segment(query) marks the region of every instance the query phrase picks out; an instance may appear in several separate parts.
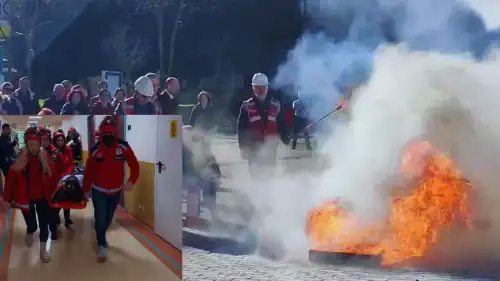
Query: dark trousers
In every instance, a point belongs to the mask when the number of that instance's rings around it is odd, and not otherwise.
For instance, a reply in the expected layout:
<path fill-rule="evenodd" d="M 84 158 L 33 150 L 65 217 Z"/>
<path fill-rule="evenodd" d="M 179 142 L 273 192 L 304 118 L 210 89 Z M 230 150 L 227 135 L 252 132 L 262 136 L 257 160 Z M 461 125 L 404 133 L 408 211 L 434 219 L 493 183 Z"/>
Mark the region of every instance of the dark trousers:
<path fill-rule="evenodd" d="M 94 210 L 95 227 L 97 242 L 98 246 L 109 247 L 106 238 L 106 233 L 110 226 L 113 220 L 114 215 L 117 207 L 120 201 L 121 195 L 120 193 L 109 195 L 94 189 L 92 191 L 92 199 Z"/>
<path fill-rule="evenodd" d="M 277 147 L 261 147 L 257 146 L 249 151 L 248 160 L 249 168 L 249 172 L 251 177 L 256 179 L 273 177 L 275 175 L 277 166 Z"/>
<path fill-rule="evenodd" d="M 2 166 L 0 169 L 1 169 L 3 174 L 5 178 L 7 178 L 9 169 L 9 166 Z"/>
<path fill-rule="evenodd" d="M 216 206 L 217 187 L 218 187 L 217 183 L 213 180 L 209 180 L 203 187 L 202 194 L 203 194 L 204 204 L 209 210 L 214 210 Z"/>
<path fill-rule="evenodd" d="M 27 228 L 26 230 L 27 234 L 31 234 L 35 233 L 39 228 L 40 234 L 39 236 L 40 242 L 47 242 L 49 235 L 49 231 L 56 234 L 57 227 L 53 219 L 52 210 L 49 206 L 47 200 L 36 200 L 30 202 L 30 207 L 28 211 L 24 211 L 22 212 Z"/>
<path fill-rule="evenodd" d="M 1 182 L 1 186 L 0 191 L 3 195 L 3 191 L 4 191 L 7 179 L 7 174 L 5 173 L 8 173 L 8 169 L 0 168 L 0 169 L 4 175 L 4 181 Z"/>
<path fill-rule="evenodd" d="M 292 142 L 292 149 L 296 148 L 298 136 L 303 133 L 305 140 L 307 149 L 311 150 L 312 148 L 311 146 L 309 133 L 305 129 L 307 122 L 307 120 L 296 115 L 294 117 L 294 132 Z"/>
<path fill-rule="evenodd" d="M 60 217 L 60 213 L 61 209 L 59 208 L 53 210 L 55 210 L 55 217 L 57 224 L 60 224 L 61 222 Z M 65 221 L 67 222 L 70 218 L 70 209 L 64 209 L 63 213 Z"/>

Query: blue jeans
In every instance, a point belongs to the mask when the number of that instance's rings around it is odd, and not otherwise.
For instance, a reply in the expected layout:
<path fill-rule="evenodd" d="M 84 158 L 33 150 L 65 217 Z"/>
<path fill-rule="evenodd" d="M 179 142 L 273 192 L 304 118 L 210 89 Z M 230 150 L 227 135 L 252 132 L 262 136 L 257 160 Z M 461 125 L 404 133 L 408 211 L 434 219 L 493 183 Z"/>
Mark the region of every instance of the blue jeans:
<path fill-rule="evenodd" d="M 110 226 L 113 220 L 114 215 L 117 207 L 120 201 L 121 196 L 120 192 L 110 195 L 104 193 L 96 190 L 92 188 L 92 200 L 94 208 L 95 229 L 96 233 L 97 243 L 99 247 L 109 247 L 106 238 L 106 233 Z"/>

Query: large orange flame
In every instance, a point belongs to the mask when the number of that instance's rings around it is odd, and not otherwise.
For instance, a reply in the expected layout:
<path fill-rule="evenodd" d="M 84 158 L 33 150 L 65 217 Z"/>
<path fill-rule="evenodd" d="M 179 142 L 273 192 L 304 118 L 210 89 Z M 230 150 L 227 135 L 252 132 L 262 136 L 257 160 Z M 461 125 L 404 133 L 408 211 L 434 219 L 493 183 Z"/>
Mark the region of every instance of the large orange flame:
<path fill-rule="evenodd" d="M 309 212 L 307 220 L 307 230 L 314 250 L 363 254 L 381 255 L 384 266 L 400 264 L 408 260 L 423 257 L 435 245 L 439 242 L 441 232 L 453 222 L 459 222 L 469 226 L 468 218 L 471 211 L 471 205 L 472 187 L 450 160 L 443 155 L 433 150 L 428 142 L 421 142 L 412 145 L 403 156 L 401 167 L 404 178 L 409 179 L 412 186 L 408 194 L 394 194 L 391 202 L 389 219 L 385 225 L 368 225 L 364 222 L 362 226 L 351 214 L 341 208 L 339 202 L 334 200 L 327 202 L 322 206 Z"/>

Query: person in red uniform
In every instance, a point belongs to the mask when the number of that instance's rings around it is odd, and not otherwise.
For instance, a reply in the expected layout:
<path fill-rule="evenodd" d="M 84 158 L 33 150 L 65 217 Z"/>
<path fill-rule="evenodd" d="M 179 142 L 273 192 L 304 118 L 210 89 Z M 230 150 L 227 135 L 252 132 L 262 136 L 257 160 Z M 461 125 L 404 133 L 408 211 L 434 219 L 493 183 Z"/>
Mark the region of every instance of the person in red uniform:
<path fill-rule="evenodd" d="M 42 135 L 37 127 L 29 127 L 24 134 L 24 139 L 25 147 L 22 148 L 18 158 L 11 167 L 7 180 L 4 195 L 4 201 L 9 203 L 11 207 L 20 209 L 22 213 L 27 226 L 25 240 L 26 245 L 30 248 L 33 244 L 33 235 L 39 227 L 40 232 L 39 236 L 40 242 L 40 257 L 42 262 L 49 263 L 51 258 L 46 246 L 49 236 L 49 225 L 56 225 L 51 223 L 52 218 L 49 205 L 48 200 L 53 191 L 53 174 L 54 168 L 50 159 L 46 151 L 41 149 Z M 56 235 L 56 231 L 53 229 L 52 235 Z"/>
<path fill-rule="evenodd" d="M 53 133 L 53 145 L 55 150 L 63 156 L 66 166 L 65 170 L 71 173 L 74 168 L 74 162 L 73 155 L 72 151 L 70 147 L 66 145 L 66 139 L 64 131 L 60 130 Z M 70 217 L 70 209 L 64 209 L 64 213 L 65 227 L 68 228 L 73 224 L 73 222 Z M 60 225 L 61 222 L 59 214 L 61 209 L 55 211 L 57 215 L 55 217 L 57 225 Z"/>
<path fill-rule="evenodd" d="M 241 105 L 237 123 L 238 139 L 239 146 L 242 158 L 247 159 L 249 163 L 250 174 L 254 177 L 273 176 L 276 168 L 277 154 L 277 148 L 280 140 L 288 146 L 290 138 L 281 114 L 281 106 L 279 101 L 268 95 L 268 88 L 269 82 L 267 76 L 262 73 L 258 73 L 253 76 L 252 83 L 253 97 L 245 101 Z"/>
<path fill-rule="evenodd" d="M 98 248 L 99 246 L 97 261 L 104 262 L 107 258 L 107 250 L 108 244 L 106 238 L 106 233 L 111 224 L 123 190 L 128 191 L 132 189 L 138 179 L 140 170 L 138 161 L 132 149 L 127 142 L 116 138 L 117 123 L 115 117 L 111 116 L 106 116 L 99 126 L 99 140 L 89 152 L 89 156 L 86 162 L 83 181 L 83 190 L 87 193 L 92 187 L 92 199 L 94 210 L 95 228 Z M 130 176 L 124 185 L 123 181 L 125 174 L 125 166 L 125 161 L 130 169 Z"/>
<path fill-rule="evenodd" d="M 41 145 L 45 151 L 46 151 L 50 157 L 53 164 L 57 169 L 53 171 L 54 173 L 54 178 L 56 181 L 64 176 L 72 173 L 73 169 L 73 164 L 67 161 L 67 158 L 53 145 L 52 134 L 51 130 L 47 128 L 43 127 L 39 127 L 41 135 Z"/>
<path fill-rule="evenodd" d="M 135 81 L 134 85 L 135 91 L 133 96 L 119 103 L 114 112 L 117 115 L 155 115 L 158 113 L 156 108 L 153 102 L 151 101 L 154 96 L 154 87 L 152 82 L 149 78 L 145 76 L 141 76 Z"/>
<path fill-rule="evenodd" d="M 53 181 L 51 184 L 51 189 L 55 190 L 60 179 L 66 175 L 71 174 L 73 168 L 71 163 L 67 161 L 66 157 L 60 152 L 56 148 L 52 143 L 52 134 L 50 129 L 42 127 L 38 127 L 41 134 L 41 144 L 42 148 L 46 151 L 52 162 L 54 167 L 53 172 Z M 59 215 L 60 209 L 51 209 L 53 218 L 50 222 L 49 226 L 51 233 L 51 240 L 57 240 L 57 226 L 60 221 Z"/>

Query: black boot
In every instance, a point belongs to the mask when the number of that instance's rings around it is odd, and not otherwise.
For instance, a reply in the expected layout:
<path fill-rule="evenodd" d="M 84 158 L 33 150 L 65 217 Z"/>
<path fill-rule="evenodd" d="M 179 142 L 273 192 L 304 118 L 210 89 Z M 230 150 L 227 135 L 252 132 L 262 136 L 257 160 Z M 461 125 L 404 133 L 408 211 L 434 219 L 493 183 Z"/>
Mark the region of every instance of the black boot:
<path fill-rule="evenodd" d="M 68 209 L 64 209 L 65 225 L 66 228 L 69 228 L 72 224 L 73 226 L 73 222 L 70 217 L 70 210 Z"/>
<path fill-rule="evenodd" d="M 313 150 L 312 147 L 311 143 L 309 138 L 306 138 L 305 141 L 307 150 Z"/>

